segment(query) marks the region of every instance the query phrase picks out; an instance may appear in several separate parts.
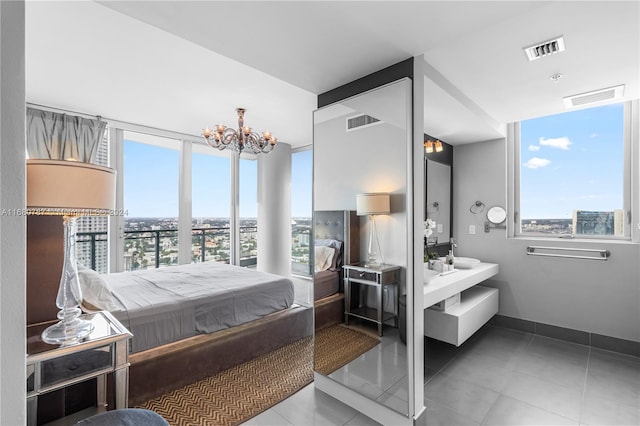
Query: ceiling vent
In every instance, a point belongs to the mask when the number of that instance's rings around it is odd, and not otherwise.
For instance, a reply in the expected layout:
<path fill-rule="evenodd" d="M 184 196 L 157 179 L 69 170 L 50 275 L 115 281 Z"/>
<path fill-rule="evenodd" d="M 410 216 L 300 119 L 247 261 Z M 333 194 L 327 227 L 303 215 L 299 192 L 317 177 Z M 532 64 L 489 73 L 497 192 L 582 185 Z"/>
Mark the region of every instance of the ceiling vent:
<path fill-rule="evenodd" d="M 563 51 L 565 50 L 565 45 L 563 35 L 554 39 L 540 43 L 527 47 L 523 49 L 529 61 L 531 61 Z"/>
<path fill-rule="evenodd" d="M 588 104 L 601 102 L 619 98 L 622 98 L 624 91 L 624 85 L 620 85 L 613 87 L 607 88 L 570 96 L 563 98 L 564 103 L 567 108 L 580 107 Z"/>
<path fill-rule="evenodd" d="M 357 116 L 349 117 L 346 120 L 346 130 L 350 131 L 377 124 L 381 123 L 379 119 L 365 114 L 362 114 Z"/>

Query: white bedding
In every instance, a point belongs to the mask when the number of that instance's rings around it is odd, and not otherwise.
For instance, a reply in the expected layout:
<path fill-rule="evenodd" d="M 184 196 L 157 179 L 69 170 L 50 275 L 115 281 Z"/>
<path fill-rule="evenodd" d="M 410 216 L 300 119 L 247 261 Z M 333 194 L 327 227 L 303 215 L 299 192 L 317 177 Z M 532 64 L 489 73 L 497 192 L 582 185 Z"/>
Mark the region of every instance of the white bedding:
<path fill-rule="evenodd" d="M 294 293 L 292 281 L 280 276 L 214 262 L 202 263 L 104 275 L 118 306 L 112 313 L 133 333 L 131 352 L 140 351 L 203 333 L 209 333 L 242 324 L 289 307 L 293 304 Z"/>

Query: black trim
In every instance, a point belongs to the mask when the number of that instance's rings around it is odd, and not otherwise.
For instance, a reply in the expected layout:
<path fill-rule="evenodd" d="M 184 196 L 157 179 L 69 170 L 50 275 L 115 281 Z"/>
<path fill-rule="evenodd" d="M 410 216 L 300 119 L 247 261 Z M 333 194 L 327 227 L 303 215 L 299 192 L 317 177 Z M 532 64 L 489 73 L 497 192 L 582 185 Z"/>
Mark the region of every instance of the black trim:
<path fill-rule="evenodd" d="M 451 249 L 450 240 L 453 236 L 453 221 L 454 217 L 453 212 L 453 146 L 437 138 L 431 136 L 425 133 L 423 141 L 432 140 L 440 140 L 443 145 L 443 151 L 441 152 L 425 153 L 424 168 L 425 166 L 425 206 L 424 217 L 427 218 L 427 210 L 426 199 L 428 188 L 427 175 L 428 165 L 426 159 L 450 166 L 450 227 L 449 234 L 446 241 L 440 242 L 435 246 L 431 246 L 427 247 L 427 250 L 437 252 L 442 256 L 446 256 Z"/>
<path fill-rule="evenodd" d="M 332 104 L 364 92 L 407 77 L 413 80 L 413 57 L 410 58 L 370 74 L 348 83 L 318 95 L 317 102 L 319 108 Z"/>

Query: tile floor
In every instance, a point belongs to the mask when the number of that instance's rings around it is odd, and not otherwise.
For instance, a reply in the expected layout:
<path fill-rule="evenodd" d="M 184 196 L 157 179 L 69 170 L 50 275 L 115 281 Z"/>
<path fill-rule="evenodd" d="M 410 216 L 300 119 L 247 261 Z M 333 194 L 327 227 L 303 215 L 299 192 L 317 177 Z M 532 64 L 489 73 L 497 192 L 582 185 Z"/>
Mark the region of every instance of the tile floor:
<path fill-rule="evenodd" d="M 633 357 L 494 326 L 487 326 L 459 348 L 430 339 L 425 341 L 425 404 L 427 408 L 427 425 L 577 425 L 640 426 L 640 358 Z M 289 398 L 249 421 L 245 425 L 376 425 L 376 422 L 318 390 L 311 384 Z M 395 398 L 403 399 L 407 396 L 388 388 L 382 395 L 393 393 Z"/>

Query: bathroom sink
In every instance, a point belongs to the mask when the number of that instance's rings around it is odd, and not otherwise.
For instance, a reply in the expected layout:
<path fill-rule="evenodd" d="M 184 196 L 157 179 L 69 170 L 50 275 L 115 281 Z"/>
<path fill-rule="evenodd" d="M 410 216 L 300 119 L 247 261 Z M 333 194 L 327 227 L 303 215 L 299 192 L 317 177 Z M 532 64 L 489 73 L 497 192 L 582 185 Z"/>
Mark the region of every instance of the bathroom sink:
<path fill-rule="evenodd" d="M 455 257 L 454 260 L 454 268 L 461 269 L 468 269 L 473 268 L 473 266 L 480 263 L 480 260 L 478 259 L 466 257 Z"/>

